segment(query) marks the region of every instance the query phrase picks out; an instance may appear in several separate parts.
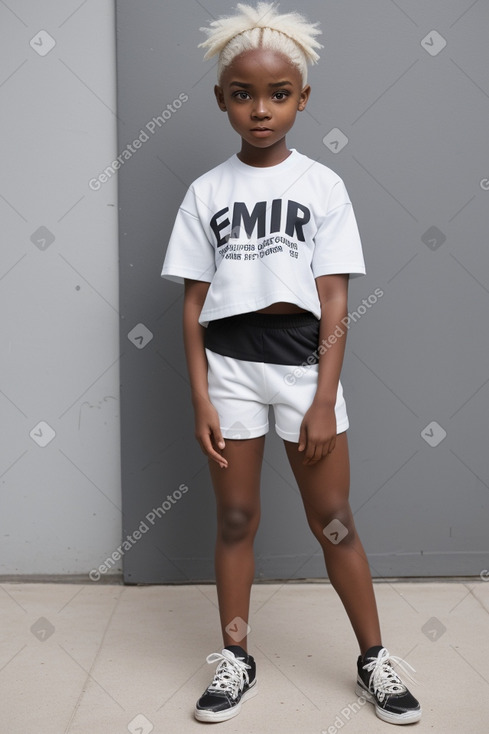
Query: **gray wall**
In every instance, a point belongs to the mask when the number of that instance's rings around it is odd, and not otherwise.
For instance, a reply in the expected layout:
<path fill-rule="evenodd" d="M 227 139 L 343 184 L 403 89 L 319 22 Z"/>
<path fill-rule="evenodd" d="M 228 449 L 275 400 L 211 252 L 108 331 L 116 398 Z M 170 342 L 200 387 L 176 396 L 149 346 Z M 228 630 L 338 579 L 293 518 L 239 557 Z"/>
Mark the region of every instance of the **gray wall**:
<path fill-rule="evenodd" d="M 311 71 L 312 98 L 307 112 L 299 117 L 288 143 L 337 171 L 346 181 L 362 234 L 368 274 L 350 284 L 350 311 L 361 309 L 350 329 L 343 379 L 351 426 L 349 432 L 352 465 L 351 502 L 375 577 L 477 574 L 487 566 L 488 468 L 487 464 L 489 263 L 487 243 L 489 171 L 486 158 L 489 111 L 488 4 L 457 0 L 411 3 L 310 0 L 299 5 L 310 18 L 322 20 L 324 46 L 320 64 Z M 124 535 L 142 527 L 141 539 L 124 554 L 126 582 L 182 582 L 213 577 L 214 502 L 206 462 L 193 437 L 193 422 L 181 336 L 182 287 L 160 279 L 161 262 L 177 208 L 192 180 L 236 151 L 240 143 L 213 99 L 214 63 L 202 63 L 199 27 L 230 8 L 224 0 L 167 4 L 117 1 L 119 116 L 120 151 L 183 93 L 189 99 L 156 128 L 120 172 L 120 213 L 122 341 L 134 341 L 122 356 L 122 430 Z M 322 555 L 304 520 L 302 507 L 281 443 L 272 430 L 268 437 L 262 484 L 263 518 L 256 544 L 258 578 L 324 577 Z M 369 308 L 360 305 L 379 287 L 384 294 Z M 159 504 L 166 511 L 157 519 L 151 513 Z M 289 0 L 281 1 L 284 11 L 297 7 Z"/>
<path fill-rule="evenodd" d="M 1 134 L 0 203 L 2 238 L 0 249 L 0 416 L 1 428 L 0 477 L 0 575 L 84 575 L 99 564 L 120 543 L 121 521 L 119 416 L 119 383 L 117 190 L 115 178 L 96 191 L 88 184 L 116 155 L 115 14 L 112 0 L 89 3 L 27 0 L 0 4 L 2 59 L 0 75 Z"/>
<path fill-rule="evenodd" d="M 206 465 L 192 437 L 192 421 L 180 333 L 181 288 L 158 278 L 165 245 L 178 204 L 191 180 L 236 150 L 238 140 L 212 102 L 213 64 L 202 64 L 198 26 L 229 8 L 225 2 L 177 3 L 119 3 L 119 141 L 116 136 L 114 3 L 28 2 L 0 6 L 5 62 L 0 76 L 2 176 L 0 206 L 4 233 L 0 252 L 1 356 L 0 390 L 1 574 L 87 574 L 108 559 L 121 543 L 119 444 L 119 353 L 123 354 L 125 533 L 133 533 L 153 509 L 185 482 L 190 489 L 125 554 L 127 580 L 183 580 L 212 577 L 213 501 Z M 320 65 L 311 72 L 314 93 L 308 113 L 301 116 L 290 143 L 334 168 L 345 178 L 361 226 L 369 274 L 351 285 L 351 311 L 378 286 L 386 293 L 351 329 L 343 378 L 351 421 L 352 505 L 376 575 L 477 573 L 487 567 L 487 354 L 487 204 L 489 171 L 484 157 L 489 103 L 486 3 L 443 1 L 429 3 L 362 3 L 302 2 L 304 11 L 322 20 L 326 47 Z M 289 578 L 324 574 L 316 545 L 305 527 L 301 505 L 280 442 L 269 434 L 263 477 L 264 518 L 257 544 L 259 576 Z M 141 129 L 184 92 L 190 99 L 123 164 L 118 173 L 121 187 L 122 343 L 118 345 L 117 190 L 115 174 L 98 187 L 89 185 L 139 134 Z M 447 46 L 433 57 L 419 43 L 434 28 L 447 40 Z M 335 155 L 322 144 L 323 137 L 336 126 L 350 139 Z M 152 341 L 139 350 L 127 335 L 141 322 L 154 333 Z M 434 419 L 448 435 L 434 448 L 420 434 Z M 448 238 L 435 251 L 424 244 L 422 237 L 433 224 Z M 41 57 L 39 31 L 46 30 L 57 44 Z M 116 552 L 106 576 L 123 568 Z M 55 239 L 43 237 L 42 225 Z"/>

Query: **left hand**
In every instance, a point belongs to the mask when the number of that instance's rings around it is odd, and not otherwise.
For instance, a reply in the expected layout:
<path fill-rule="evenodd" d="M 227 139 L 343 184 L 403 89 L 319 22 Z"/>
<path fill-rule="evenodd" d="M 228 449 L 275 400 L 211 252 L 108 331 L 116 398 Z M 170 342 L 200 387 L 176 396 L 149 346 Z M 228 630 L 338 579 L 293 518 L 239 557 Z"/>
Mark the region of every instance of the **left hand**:
<path fill-rule="evenodd" d="M 314 401 L 305 414 L 301 424 L 298 448 L 300 452 L 305 451 L 303 464 L 310 465 L 314 464 L 324 457 L 330 454 L 334 449 L 336 441 L 336 419 L 334 405 L 322 405 Z"/>

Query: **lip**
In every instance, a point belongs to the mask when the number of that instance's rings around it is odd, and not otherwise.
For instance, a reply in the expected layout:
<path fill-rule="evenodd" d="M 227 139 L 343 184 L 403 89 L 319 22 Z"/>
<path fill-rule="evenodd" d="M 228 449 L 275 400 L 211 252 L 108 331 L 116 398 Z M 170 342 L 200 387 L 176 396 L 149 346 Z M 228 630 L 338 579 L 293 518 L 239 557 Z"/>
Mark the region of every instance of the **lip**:
<path fill-rule="evenodd" d="M 254 128 L 250 130 L 250 131 L 254 137 L 260 138 L 265 137 L 271 136 L 273 132 L 271 129 L 267 128 Z"/>

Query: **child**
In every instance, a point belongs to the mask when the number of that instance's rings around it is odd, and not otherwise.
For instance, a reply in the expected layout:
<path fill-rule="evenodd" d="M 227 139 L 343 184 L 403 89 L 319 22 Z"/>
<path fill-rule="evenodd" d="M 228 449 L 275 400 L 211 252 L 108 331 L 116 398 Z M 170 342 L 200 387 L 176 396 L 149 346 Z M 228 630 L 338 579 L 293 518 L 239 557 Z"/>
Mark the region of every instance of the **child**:
<path fill-rule="evenodd" d="M 193 182 L 178 212 L 161 275 L 185 284 L 184 311 L 184 339 L 195 418 L 195 436 L 208 459 L 217 504 L 216 580 L 224 649 L 207 657 L 208 663 L 218 663 L 213 681 L 195 705 L 195 718 L 207 722 L 223 722 L 239 713 L 242 703 L 256 694 L 256 664 L 247 650 L 246 636 L 236 645 L 236 630 L 247 630 L 251 586 L 254 578 L 253 540 L 259 523 L 259 484 L 269 405 L 273 404 L 277 433 L 284 441 L 287 456 L 300 490 L 309 526 L 322 547 L 329 579 L 340 596 L 359 644 L 356 692 L 374 704 L 379 718 L 399 725 L 420 720 L 421 708 L 391 666 L 391 661 L 401 663 L 382 646 L 375 599 L 367 558 L 356 532 L 349 502 L 349 463 L 346 430 L 349 426 L 340 378 L 346 335 L 340 324 L 347 315 L 348 276 L 366 273 L 354 214 L 343 181 L 327 167 L 286 146 L 286 135 L 308 102 L 307 63 L 317 62 L 318 29 L 297 13 L 279 14 L 273 3 L 258 3 L 256 8 L 238 3 L 236 16 L 213 21 L 202 46 L 208 47 L 207 58 L 219 53 L 217 103 L 241 138 L 241 151 Z"/>

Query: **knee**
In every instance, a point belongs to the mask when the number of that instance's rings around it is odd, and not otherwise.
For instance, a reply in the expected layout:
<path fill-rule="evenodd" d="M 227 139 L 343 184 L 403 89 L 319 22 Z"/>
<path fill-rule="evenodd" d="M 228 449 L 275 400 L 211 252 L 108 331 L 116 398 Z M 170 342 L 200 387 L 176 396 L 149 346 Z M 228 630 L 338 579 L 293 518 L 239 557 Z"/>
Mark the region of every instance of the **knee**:
<path fill-rule="evenodd" d="M 340 506 L 323 514 L 319 517 L 316 516 L 310 524 L 312 531 L 324 549 L 332 550 L 336 547 L 344 547 L 350 545 L 355 541 L 356 533 L 353 517 L 349 504 L 345 506 Z"/>
<path fill-rule="evenodd" d="M 257 513 L 249 510 L 237 507 L 224 510 L 220 513 L 218 525 L 220 538 L 224 543 L 229 544 L 237 543 L 247 539 L 253 539 L 257 529 L 258 521 Z"/>

